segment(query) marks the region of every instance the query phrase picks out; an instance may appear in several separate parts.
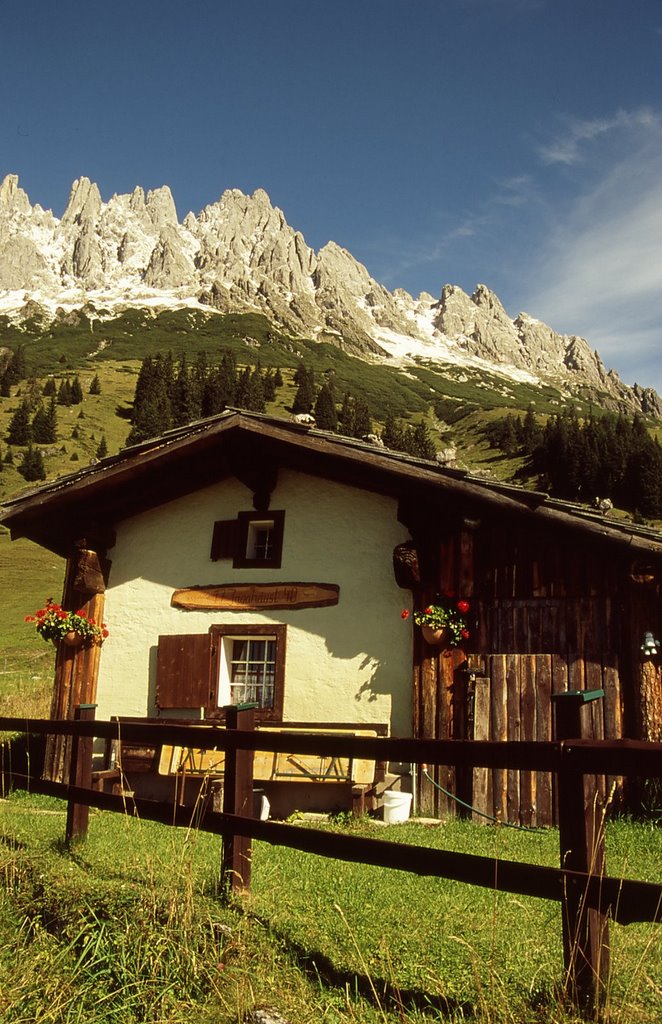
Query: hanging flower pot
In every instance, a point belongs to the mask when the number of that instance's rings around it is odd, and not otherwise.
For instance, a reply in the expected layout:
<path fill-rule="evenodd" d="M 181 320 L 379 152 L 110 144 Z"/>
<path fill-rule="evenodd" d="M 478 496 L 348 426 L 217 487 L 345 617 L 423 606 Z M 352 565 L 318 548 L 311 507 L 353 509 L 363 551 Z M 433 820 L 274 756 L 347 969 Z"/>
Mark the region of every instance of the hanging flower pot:
<path fill-rule="evenodd" d="M 421 627 L 422 635 L 428 644 L 445 648 L 454 648 L 460 646 L 469 639 L 470 634 L 467 621 L 467 614 L 470 609 L 470 603 L 465 599 L 456 599 L 453 595 L 443 594 L 436 597 L 434 601 L 423 610 L 414 612 L 414 622 Z M 401 614 L 402 619 L 407 619 L 411 613 L 406 608 Z"/>
<path fill-rule="evenodd" d="M 26 616 L 24 621 L 35 623 L 36 629 L 44 641 L 52 641 L 57 647 L 60 642 L 72 647 L 89 646 L 100 646 L 108 635 L 108 630 L 104 623 L 98 624 L 81 609 L 76 612 L 64 609 L 49 598 L 42 609 L 37 610 L 36 614 Z"/>
<path fill-rule="evenodd" d="M 436 628 L 422 624 L 421 631 L 424 639 L 429 645 L 445 647 L 450 646 L 451 635 L 449 630 L 445 627 Z"/>
<path fill-rule="evenodd" d="M 84 640 L 83 636 L 79 633 L 73 630 L 71 630 L 64 634 L 62 640 L 65 645 L 72 647 L 78 647 L 82 645 Z"/>

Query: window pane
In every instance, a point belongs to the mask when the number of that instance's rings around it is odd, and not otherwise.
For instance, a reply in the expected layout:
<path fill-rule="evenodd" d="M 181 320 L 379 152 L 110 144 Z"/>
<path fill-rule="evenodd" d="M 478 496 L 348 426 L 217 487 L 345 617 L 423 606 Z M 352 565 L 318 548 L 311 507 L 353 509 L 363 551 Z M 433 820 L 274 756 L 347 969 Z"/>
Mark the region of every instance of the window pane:
<path fill-rule="evenodd" d="M 274 639 L 235 639 L 233 643 L 231 669 L 231 704 L 254 702 L 260 707 L 273 707 L 276 643 Z"/>

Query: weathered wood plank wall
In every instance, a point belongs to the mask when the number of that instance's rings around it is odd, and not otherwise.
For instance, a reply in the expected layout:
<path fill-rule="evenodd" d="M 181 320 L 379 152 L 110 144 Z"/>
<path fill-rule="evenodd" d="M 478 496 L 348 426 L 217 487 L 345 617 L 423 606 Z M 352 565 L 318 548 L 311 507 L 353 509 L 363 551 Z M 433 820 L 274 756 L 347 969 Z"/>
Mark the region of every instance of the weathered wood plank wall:
<path fill-rule="evenodd" d="M 662 667 L 649 661 L 642 665 L 639 647 L 645 629 L 660 630 L 660 585 L 655 576 L 644 584 L 634 582 L 630 552 L 610 549 L 562 531 L 515 530 L 509 521 L 450 532 L 440 543 L 439 589 L 470 598 L 475 625 L 464 659 L 455 651 L 450 659 L 419 641 L 414 686 L 416 704 L 423 710 L 415 719 L 415 735 L 444 739 L 551 740 L 553 725 L 551 694 L 571 689 L 604 689 L 605 697 L 587 707 L 585 738 L 658 738 L 662 733 Z M 555 818 L 555 798 L 549 773 L 529 773 L 500 769 L 475 769 L 463 778 L 461 768 L 453 771 L 438 768 L 434 780 L 471 803 L 479 814 L 532 826 L 551 823 Z M 421 811 L 444 815 L 458 812 L 454 801 L 436 792 L 423 779 L 420 789 Z M 597 778 L 599 798 L 611 795 L 617 804 L 623 797 L 623 783 L 620 777 Z"/>

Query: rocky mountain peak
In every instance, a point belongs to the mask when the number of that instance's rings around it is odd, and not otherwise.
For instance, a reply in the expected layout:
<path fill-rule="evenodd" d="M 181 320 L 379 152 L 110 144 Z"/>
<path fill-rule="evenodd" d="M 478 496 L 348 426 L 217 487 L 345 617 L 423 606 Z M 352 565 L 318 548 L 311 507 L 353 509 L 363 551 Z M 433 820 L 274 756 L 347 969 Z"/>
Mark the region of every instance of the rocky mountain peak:
<path fill-rule="evenodd" d="M 175 203 L 169 186 L 163 186 L 155 190 L 149 190 L 145 204 L 145 208 L 152 222 L 158 230 L 168 225 L 175 228 L 178 224 L 177 213 Z"/>
<path fill-rule="evenodd" d="M 5 213 L 17 212 L 23 214 L 29 214 L 31 208 L 29 199 L 27 195 L 18 185 L 18 175 L 12 174 L 7 174 L 0 185 L 0 209 Z"/>
<path fill-rule="evenodd" d="M 92 183 L 87 177 L 82 177 L 74 182 L 71 189 L 68 203 L 61 221 L 62 225 L 76 224 L 81 225 L 86 225 L 96 220 L 101 210 L 101 196 L 97 185 Z"/>
<path fill-rule="evenodd" d="M 469 295 L 453 283 L 444 285 L 438 300 L 423 292 L 416 300 L 401 288 L 390 293 L 344 248 L 332 240 L 315 253 L 260 187 L 248 196 L 238 189 L 229 189 L 195 216 L 191 211 L 180 224 L 172 194 L 167 185 L 146 192 L 138 185 L 130 195 L 115 195 L 104 204 L 97 186 L 84 176 L 73 182 L 66 210 L 60 220 L 31 202 L 12 173 L 0 185 L 0 290 L 5 308 L 20 316 L 26 300 L 54 312 L 59 306 L 66 315 L 90 300 L 109 309 L 149 303 L 151 308 L 201 305 L 223 312 L 259 312 L 293 335 L 331 341 L 351 352 L 371 359 L 465 363 L 508 378 L 548 381 L 562 387 L 589 386 L 600 390 L 618 406 L 662 415 L 659 398 L 651 388 L 629 388 L 608 371 L 583 338 L 556 334 L 552 328 L 523 312 L 511 320 L 497 295 L 482 283 Z"/>

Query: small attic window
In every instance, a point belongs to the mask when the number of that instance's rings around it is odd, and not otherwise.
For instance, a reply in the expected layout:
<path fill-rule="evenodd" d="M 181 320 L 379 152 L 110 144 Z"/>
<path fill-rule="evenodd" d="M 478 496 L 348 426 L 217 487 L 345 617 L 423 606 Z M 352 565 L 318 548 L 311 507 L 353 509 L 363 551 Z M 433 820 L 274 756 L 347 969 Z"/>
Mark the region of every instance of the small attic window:
<path fill-rule="evenodd" d="M 238 541 L 233 564 L 234 568 L 280 568 L 282 560 L 282 553 L 285 511 L 269 511 L 252 513 L 239 513 Z"/>

